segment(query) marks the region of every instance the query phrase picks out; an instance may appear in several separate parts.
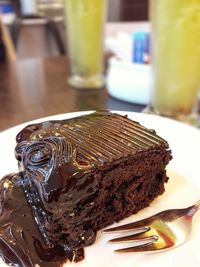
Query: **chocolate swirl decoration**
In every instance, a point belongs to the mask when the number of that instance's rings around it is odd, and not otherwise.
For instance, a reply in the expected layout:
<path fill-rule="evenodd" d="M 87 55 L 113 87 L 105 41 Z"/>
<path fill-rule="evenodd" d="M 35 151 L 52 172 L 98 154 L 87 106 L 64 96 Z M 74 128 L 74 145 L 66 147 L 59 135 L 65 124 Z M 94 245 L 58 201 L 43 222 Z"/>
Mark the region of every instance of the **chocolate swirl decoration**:
<path fill-rule="evenodd" d="M 46 137 L 42 139 L 36 140 L 30 142 L 24 141 L 19 144 L 16 149 L 17 157 L 20 162 L 20 170 L 26 174 L 26 175 L 45 183 L 47 183 L 49 178 L 51 174 L 55 172 L 56 168 L 66 163 L 69 163 L 72 157 L 73 151 L 71 143 L 67 142 L 65 138 L 61 136 L 52 136 L 50 137 Z"/>

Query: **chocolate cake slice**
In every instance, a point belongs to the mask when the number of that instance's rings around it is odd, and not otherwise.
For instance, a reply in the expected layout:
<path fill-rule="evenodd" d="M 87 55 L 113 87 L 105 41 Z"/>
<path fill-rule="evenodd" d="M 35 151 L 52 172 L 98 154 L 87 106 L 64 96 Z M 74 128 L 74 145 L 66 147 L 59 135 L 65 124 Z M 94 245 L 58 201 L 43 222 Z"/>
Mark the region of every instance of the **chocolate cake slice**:
<path fill-rule="evenodd" d="M 107 111 L 101 111 L 67 120 L 59 121 L 50 121 L 28 126 L 18 134 L 17 139 L 16 156 L 19 162 L 20 173 L 26 198 L 31 206 L 33 215 L 42 235 L 49 246 L 63 246 L 65 250 L 71 253 L 71 258 L 77 260 L 80 248 L 94 243 L 97 230 L 101 229 L 137 212 L 148 205 L 158 196 L 164 193 L 164 184 L 168 181 L 165 168 L 171 158 L 171 154 L 167 142 L 156 134 L 154 130 L 147 129 L 138 123 L 118 114 L 113 114 Z"/>

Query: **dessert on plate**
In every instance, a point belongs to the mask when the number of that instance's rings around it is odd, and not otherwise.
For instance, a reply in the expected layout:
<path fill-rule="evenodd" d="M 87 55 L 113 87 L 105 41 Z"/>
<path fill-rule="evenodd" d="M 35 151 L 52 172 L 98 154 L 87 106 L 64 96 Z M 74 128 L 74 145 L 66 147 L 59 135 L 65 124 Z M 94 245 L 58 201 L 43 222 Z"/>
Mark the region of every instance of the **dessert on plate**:
<path fill-rule="evenodd" d="M 171 153 L 167 141 L 157 135 L 155 131 L 145 128 L 137 122 L 131 120 L 126 117 L 106 111 L 98 111 L 87 115 L 60 121 L 49 121 L 25 127 L 17 136 L 16 157 L 19 167 L 19 173 L 6 176 L 1 180 L 0 191 L 0 248 L 1 254 L 5 261 L 11 265 L 30 266 L 60 266 L 67 260 L 81 261 L 84 257 L 84 247 L 94 243 L 97 231 L 137 212 L 147 206 L 158 196 L 164 193 L 164 186 L 168 179 L 165 168 L 171 158 Z"/>

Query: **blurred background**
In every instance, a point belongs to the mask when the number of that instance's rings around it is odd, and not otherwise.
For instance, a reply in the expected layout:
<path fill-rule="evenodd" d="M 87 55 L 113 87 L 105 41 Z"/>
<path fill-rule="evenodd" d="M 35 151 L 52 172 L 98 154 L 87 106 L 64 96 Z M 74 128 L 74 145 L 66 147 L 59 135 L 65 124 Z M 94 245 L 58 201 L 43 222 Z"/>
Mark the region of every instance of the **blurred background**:
<path fill-rule="evenodd" d="M 133 64 L 128 62 L 128 71 L 123 67 L 123 74 L 120 76 L 109 70 L 119 69 L 114 67 L 115 63 L 110 60 L 113 56 L 123 61 L 132 61 L 132 50 L 133 40 L 132 36 L 134 32 L 138 32 L 149 31 L 148 16 L 148 0 L 106 0 L 107 6 L 104 45 L 104 59 L 106 79 L 107 79 L 105 86 L 100 90 L 77 90 L 71 87 L 67 82 L 69 70 L 69 62 L 66 33 L 67 24 L 65 26 L 64 11 L 63 0 L 0 0 L 0 131 L 24 122 L 43 117 L 69 112 L 102 109 L 136 111 L 141 111 L 146 105 L 147 97 L 140 99 L 140 92 L 138 102 L 138 92 L 134 93 L 132 82 L 133 78 L 129 69 Z M 145 81 L 148 85 L 148 78 L 144 79 L 142 72 L 139 76 L 139 83 Z M 116 80 L 117 75 L 121 80 Z M 140 49 L 139 54 L 144 52 Z M 123 76 L 129 75 L 127 79 Z M 147 68 L 147 77 L 149 71 Z M 136 87 L 138 91 L 138 83 Z"/>
<path fill-rule="evenodd" d="M 69 112 L 89 110 L 104 109 L 140 112 L 150 105 L 151 84 L 152 76 L 150 48 L 152 44 L 150 37 L 152 27 L 155 34 L 157 25 L 161 25 L 165 16 L 174 26 L 177 18 L 179 26 L 179 15 L 171 19 L 170 14 L 175 13 L 185 16 L 181 20 L 189 27 L 165 27 L 164 34 L 166 41 L 159 44 L 160 50 L 156 43 L 156 37 L 154 43 L 157 50 L 162 52 L 158 60 L 165 62 L 160 70 L 172 77 L 171 73 L 175 73 L 171 83 L 173 88 L 175 78 L 179 79 L 176 97 L 172 96 L 171 91 L 163 97 L 164 85 L 170 84 L 160 75 L 163 85 L 159 85 L 160 93 L 158 101 L 167 99 L 162 116 L 168 107 L 171 108 L 169 99 L 179 100 L 180 105 L 185 106 L 179 110 L 182 115 L 192 87 L 187 84 L 183 90 L 182 85 L 187 83 L 183 80 L 189 75 L 183 75 L 183 71 L 187 73 L 191 70 L 191 74 L 188 82 L 195 82 L 194 92 L 191 98 L 192 104 L 198 102 L 194 109 L 199 112 L 199 93 L 197 97 L 199 87 L 200 75 L 196 66 L 200 64 L 198 55 L 200 54 L 199 47 L 198 34 L 192 34 L 199 31 L 199 22 L 200 17 L 198 0 L 192 1 L 170 0 L 171 6 L 167 0 L 106 0 L 107 7 L 105 29 L 103 39 L 103 56 L 105 80 L 105 86 L 100 90 L 78 90 L 71 87 L 67 81 L 69 77 L 70 67 L 69 45 L 67 35 L 67 20 L 65 20 L 65 13 L 64 5 L 68 0 L 0 0 L 0 131 L 20 123 L 48 116 Z M 148 17 L 150 9 L 149 2 L 153 5 L 154 21 Z M 81 51 L 84 43 L 80 41 L 79 54 L 83 54 Z M 181 50 L 185 58 L 180 54 L 178 61 L 176 56 Z M 156 13 L 159 5 L 166 7 L 159 9 L 161 13 Z M 82 35 L 82 28 L 79 29 L 77 36 Z M 172 69 L 171 66 L 177 66 L 173 62 L 180 63 L 176 68 Z M 85 40 L 89 42 L 89 38 L 85 35 Z M 85 59 L 94 57 L 94 53 Z M 182 91 L 185 90 L 185 101 Z M 177 106 L 177 101 L 172 105 Z M 72 22 L 72 33 L 74 28 Z M 172 8 L 176 13 L 171 12 Z M 95 33 L 93 27 L 91 31 Z M 186 66 L 185 70 L 181 66 Z M 192 77 L 195 72 L 196 77 Z M 184 12 L 180 11 L 184 8 Z"/>
<path fill-rule="evenodd" d="M 56 55 L 62 54 L 65 46 L 64 13 L 63 0 L 0 0 L 0 12 L 2 15 L 2 22 L 8 27 L 14 46 L 17 58 L 21 59 L 29 57 Z M 108 22 L 131 21 L 143 21 L 147 20 L 148 7 L 147 6 L 148 0 L 108 0 L 107 19 Z"/>

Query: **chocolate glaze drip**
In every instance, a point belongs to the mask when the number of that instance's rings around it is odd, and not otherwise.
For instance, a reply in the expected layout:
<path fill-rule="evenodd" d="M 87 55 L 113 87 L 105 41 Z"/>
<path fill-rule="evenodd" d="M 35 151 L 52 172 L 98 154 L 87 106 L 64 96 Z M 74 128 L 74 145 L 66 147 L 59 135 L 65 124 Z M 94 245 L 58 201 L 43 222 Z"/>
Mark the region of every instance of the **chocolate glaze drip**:
<path fill-rule="evenodd" d="M 155 131 L 146 129 L 138 123 L 108 111 L 104 111 L 68 120 L 60 121 L 51 121 L 28 126 L 21 131 L 17 136 L 16 157 L 18 161 L 20 173 L 3 178 L 0 184 L 1 211 L 0 216 L 0 253 L 4 260 L 11 265 L 24 266 L 61 266 L 67 259 L 77 261 L 84 258 L 83 247 L 94 242 L 97 230 L 90 227 L 91 218 L 87 216 L 95 205 L 94 199 L 99 190 L 99 182 L 102 178 L 100 171 L 106 171 L 112 161 L 119 165 L 121 159 L 125 159 L 138 153 L 157 148 L 169 149 L 166 141 L 156 135 Z M 79 209 L 83 210 L 80 214 Z"/>
<path fill-rule="evenodd" d="M 33 267 L 37 266 L 44 267 L 57 267 L 62 266 L 64 262 L 66 262 L 69 257 L 72 261 L 73 254 L 73 250 L 59 246 L 48 246 L 42 237 L 37 225 L 36 224 L 29 205 L 23 191 L 23 186 L 21 177 L 17 173 L 3 178 L 0 183 L 0 217 L 0 254 L 6 263 L 14 266 Z M 79 259 L 83 259 L 83 250 L 78 251 L 79 255 Z"/>

